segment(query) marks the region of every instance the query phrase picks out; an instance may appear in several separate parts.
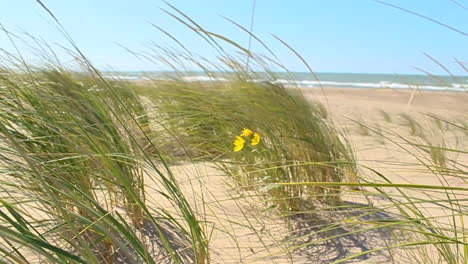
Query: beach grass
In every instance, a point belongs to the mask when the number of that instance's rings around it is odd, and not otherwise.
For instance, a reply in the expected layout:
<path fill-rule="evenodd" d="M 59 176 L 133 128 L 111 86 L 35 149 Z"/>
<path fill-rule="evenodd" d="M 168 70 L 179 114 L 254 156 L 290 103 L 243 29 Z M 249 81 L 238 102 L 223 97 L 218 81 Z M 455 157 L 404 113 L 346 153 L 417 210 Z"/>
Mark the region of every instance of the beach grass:
<path fill-rule="evenodd" d="M 193 160 L 211 161 L 237 182 L 242 188 L 259 189 L 257 186 L 278 182 L 295 182 L 304 181 L 327 182 L 341 182 L 356 174 L 352 151 L 345 142 L 346 138 L 326 118 L 323 108 L 318 103 L 311 107 L 306 101 L 300 91 L 289 90 L 280 85 L 233 79 L 229 82 L 208 85 L 186 82 L 182 80 L 153 87 L 150 98 L 158 115 L 156 119 L 163 123 L 166 130 L 178 140 L 184 147 L 187 155 Z M 268 190 L 260 188 L 274 204 L 283 210 L 300 211 L 305 206 L 313 206 L 313 199 L 335 203 L 339 201 L 339 188 L 328 188 L 300 186 L 277 186 Z M 242 147 L 236 152 L 233 142 L 240 139 Z M 259 142 L 254 142 L 255 133 L 259 138 Z M 169 149 L 176 150 L 176 145 Z"/>
<path fill-rule="evenodd" d="M 25 209 L 26 216 L 19 215 L 16 219 L 25 219 L 29 225 L 40 223 L 42 232 L 48 233 L 34 244 L 24 243 L 23 247 L 44 249 L 48 247 L 61 247 L 84 263 L 126 261 L 135 262 L 144 261 L 150 263 L 155 262 L 155 252 L 150 253 L 145 236 L 157 236 L 151 243 L 159 246 L 160 258 L 170 258 L 180 262 L 189 255 L 197 259 L 206 257 L 205 249 L 206 243 L 199 223 L 172 176 L 169 168 L 155 155 L 148 155 L 144 149 L 144 142 L 147 131 L 143 110 L 137 98 L 128 87 L 109 82 L 104 84 L 98 77 L 78 78 L 61 70 L 37 70 L 32 74 L 3 71 L 1 78 L 2 92 L 1 104 L 2 108 L 0 132 L 2 136 L 2 155 L 1 159 L 4 177 L 10 199 L 27 199 L 25 203 L 37 208 L 37 213 L 31 214 Z M 173 214 L 163 208 L 149 208 L 146 203 L 145 175 L 154 175 L 152 180 L 160 182 L 160 194 L 180 211 Z M 177 233 L 181 241 L 173 241 L 167 237 Z M 182 251 L 174 247 L 175 243 L 182 243 L 186 248 Z M 21 229 L 10 220 L 13 227 L 27 235 L 27 229 Z M 180 214 L 184 217 L 184 224 L 179 220 Z M 21 200 L 17 204 L 24 206 Z M 5 220 L 11 219 L 5 214 Z"/>

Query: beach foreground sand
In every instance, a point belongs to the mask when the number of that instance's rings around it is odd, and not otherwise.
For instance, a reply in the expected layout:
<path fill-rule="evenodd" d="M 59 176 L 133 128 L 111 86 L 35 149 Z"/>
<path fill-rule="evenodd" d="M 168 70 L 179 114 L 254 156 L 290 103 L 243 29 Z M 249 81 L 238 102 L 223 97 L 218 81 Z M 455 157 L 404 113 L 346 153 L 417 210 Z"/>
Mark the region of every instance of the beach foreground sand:
<path fill-rule="evenodd" d="M 171 167 L 184 193 L 203 223 L 204 232 L 208 234 L 211 263 L 331 263 L 358 254 L 362 254 L 345 263 L 426 263 L 427 256 L 436 264 L 440 253 L 432 246 L 409 247 L 405 250 L 387 247 L 411 241 L 417 238 L 395 228 L 372 228 L 374 221 L 396 221 L 400 219 L 398 210 L 383 196 L 379 196 L 369 187 L 367 196 L 348 188 L 343 188 L 342 209 L 323 210 L 319 208 L 304 214 L 299 213 L 287 221 L 254 191 L 238 188 L 233 180 L 207 162 L 186 162 Z M 370 182 L 382 182 L 381 178 L 364 167 L 367 166 L 384 175 L 394 183 L 404 183 L 468 187 L 466 179 L 458 177 L 446 177 L 443 182 L 422 163 L 430 160 L 421 160 L 420 150 L 411 147 L 405 141 L 429 143 L 468 152 L 468 135 L 465 131 L 426 115 L 434 115 L 459 126 L 468 125 L 468 94 L 457 92 L 394 90 L 387 89 L 325 88 L 301 90 L 305 97 L 312 104 L 320 102 L 325 106 L 329 119 L 345 134 L 355 151 L 357 161 L 360 166 L 360 176 Z M 169 212 L 177 213 L 170 203 L 161 200 L 160 187 L 151 175 L 147 175 L 146 183 L 147 201 L 149 205 L 162 206 Z M 427 206 L 424 211 L 426 216 L 434 217 L 433 222 L 439 224 L 450 224 L 450 210 Z M 468 166 L 468 154 L 446 152 L 447 158 Z M 431 193 L 430 199 L 446 199 L 445 193 Z M 427 199 L 426 195 L 415 191 L 407 191 L 416 198 Z M 386 188 L 385 193 L 398 195 L 396 188 Z M 468 223 L 468 217 L 456 218 L 457 224 L 462 220 Z M 349 220 L 359 216 L 358 223 Z M 188 246 L 180 250 L 191 250 Z"/>
<path fill-rule="evenodd" d="M 207 205 L 204 212 L 210 234 L 213 263 L 330 263 L 339 259 L 381 247 L 385 249 L 357 257 L 352 263 L 417 263 L 424 260 L 417 257 L 419 252 L 425 251 L 424 255 L 437 259 L 436 249 L 429 247 L 414 248 L 415 254 L 409 262 L 408 255 L 400 250 L 385 250 L 386 245 L 407 242 L 407 237 L 396 238 L 383 228 L 357 234 L 352 233 L 354 226 L 344 223 L 340 223 L 340 219 L 349 218 L 349 212 L 344 211 L 322 212 L 314 215 L 314 219 L 298 217 L 295 221 L 302 227 L 302 233 L 292 233 L 284 220 L 273 212 L 264 209 L 267 205 L 252 192 L 235 190 L 235 183 L 207 163 L 176 166 L 174 170 L 178 172 L 179 178 L 194 204 L 203 199 Z M 408 116 L 421 124 L 419 129 L 439 132 L 427 133 L 434 142 L 443 138 L 443 145 L 467 151 L 467 134 L 462 131 L 456 131 L 448 126 L 435 122 L 425 114 L 433 114 L 454 122 L 467 122 L 468 104 L 468 94 L 457 92 L 396 90 L 387 89 L 325 88 L 302 90 L 305 97 L 312 103 L 319 101 L 325 105 L 332 121 L 345 132 L 355 150 L 358 163 L 374 168 L 385 175 L 395 183 L 412 183 L 440 185 L 440 180 L 433 174 L 423 170 L 417 156 L 404 151 L 395 142 L 391 139 L 380 136 L 379 133 L 395 133 L 411 141 L 421 140 L 419 133 L 409 122 Z M 343 197 L 345 204 L 368 207 L 370 202 L 377 208 L 385 206 L 385 201 L 377 197 L 357 196 L 345 191 Z M 398 218 L 397 211 L 390 208 L 375 214 L 383 219 Z M 459 178 L 449 178 L 446 183 L 453 186 L 467 186 L 466 182 Z M 330 232 L 313 234 L 326 224 L 339 224 Z M 468 164 L 467 155 L 448 155 L 462 164 Z M 430 216 L 447 215 L 444 210 L 427 208 Z M 378 181 L 372 173 L 362 170 L 362 177 Z M 336 239 L 321 241 L 321 238 L 337 235 Z M 309 244 L 292 251 L 299 244 Z M 449 221 L 441 217 L 440 222 Z M 389 189 L 390 194 L 398 191 Z"/>

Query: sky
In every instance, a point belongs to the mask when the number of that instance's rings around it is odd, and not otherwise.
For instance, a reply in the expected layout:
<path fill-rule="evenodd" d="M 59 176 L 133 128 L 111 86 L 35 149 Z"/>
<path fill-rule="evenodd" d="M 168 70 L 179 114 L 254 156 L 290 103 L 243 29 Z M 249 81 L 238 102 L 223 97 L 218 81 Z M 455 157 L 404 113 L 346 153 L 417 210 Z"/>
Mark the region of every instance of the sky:
<path fill-rule="evenodd" d="M 436 59 L 456 75 L 468 75 L 456 62 L 455 58 L 468 65 L 468 37 L 422 18 L 371 0 L 256 0 L 253 33 L 259 37 L 274 51 L 284 65 L 293 71 L 306 71 L 306 67 L 272 35 L 276 35 L 296 49 L 315 71 L 322 72 L 414 74 L 421 73 L 419 69 L 436 74 L 446 74 L 445 70 L 428 58 L 425 53 Z M 144 70 L 162 70 L 163 66 L 139 60 L 126 50 L 138 51 L 148 51 L 151 42 L 170 47 L 175 43 L 151 25 L 159 26 L 174 36 L 191 50 L 210 58 L 215 56 L 213 49 L 199 37 L 161 9 L 170 9 L 163 1 L 155 0 L 66 0 L 41 0 L 52 11 L 85 55 L 101 70 L 139 71 Z M 249 40 L 248 35 L 223 18 L 227 17 L 246 27 L 250 28 L 253 0 L 167 0 L 173 5 L 188 15 L 207 30 L 222 34 L 246 47 Z M 9 31 L 21 36 L 25 32 L 45 40 L 56 49 L 61 49 L 59 45 L 70 47 L 63 35 L 59 33 L 52 19 L 35 0 L 17 0 L 0 2 L 0 23 Z M 463 32 L 468 32 L 468 2 L 464 0 L 384 0 L 388 3 L 419 13 L 453 27 Z M 29 39 L 24 43 L 14 40 L 18 47 L 25 56 L 32 59 L 28 46 L 35 46 Z M 0 32 L 0 48 L 16 52 L 6 34 Z M 252 51 L 266 53 L 260 44 L 253 42 Z"/>

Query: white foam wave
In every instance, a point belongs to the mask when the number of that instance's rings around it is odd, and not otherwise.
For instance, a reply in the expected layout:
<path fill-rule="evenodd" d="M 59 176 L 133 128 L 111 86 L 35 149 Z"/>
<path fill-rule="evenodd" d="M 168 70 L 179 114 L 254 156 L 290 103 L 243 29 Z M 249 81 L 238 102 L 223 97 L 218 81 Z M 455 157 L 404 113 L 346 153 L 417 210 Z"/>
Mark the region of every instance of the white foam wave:
<path fill-rule="evenodd" d="M 319 81 L 302 80 L 298 81 L 279 79 L 274 82 L 284 84 L 290 86 L 295 86 L 303 88 L 317 87 L 322 86 L 337 87 L 348 87 L 371 88 L 381 88 L 404 89 L 411 89 L 436 90 L 442 90 L 465 91 L 468 89 L 468 84 L 451 83 L 450 86 L 419 85 L 415 85 L 409 84 L 388 82 L 384 81 L 376 82 L 346 82 L 324 81 L 317 82 Z"/>
<path fill-rule="evenodd" d="M 409 84 L 385 81 L 373 82 L 363 82 L 319 81 L 321 82 L 310 80 L 296 80 L 278 79 L 272 82 L 282 84 L 288 86 L 304 88 L 309 88 L 322 86 L 331 87 L 342 87 L 371 88 L 381 88 L 404 89 L 408 89 L 437 90 L 468 91 L 468 84 L 455 83 L 445 86 L 439 86 L 426 84 L 422 85 Z M 191 82 L 212 82 L 216 81 L 221 82 L 225 82 L 229 80 L 223 77 L 217 77 L 202 75 L 194 75 L 192 76 L 186 76 L 182 78 L 184 81 Z M 139 75 L 104 75 L 105 78 L 128 80 L 161 80 L 165 81 L 171 79 L 163 78 L 150 78 Z M 252 82 L 262 82 L 267 80 L 259 79 L 253 79 Z"/>
<path fill-rule="evenodd" d="M 227 79 L 222 77 L 218 77 L 202 76 L 185 76 L 187 77 L 183 77 L 183 80 L 190 82 L 200 82 L 217 81 L 227 81 Z"/>
<path fill-rule="evenodd" d="M 104 78 L 111 79 L 128 80 L 149 80 L 149 78 L 142 76 L 138 76 L 120 75 L 103 75 Z"/>

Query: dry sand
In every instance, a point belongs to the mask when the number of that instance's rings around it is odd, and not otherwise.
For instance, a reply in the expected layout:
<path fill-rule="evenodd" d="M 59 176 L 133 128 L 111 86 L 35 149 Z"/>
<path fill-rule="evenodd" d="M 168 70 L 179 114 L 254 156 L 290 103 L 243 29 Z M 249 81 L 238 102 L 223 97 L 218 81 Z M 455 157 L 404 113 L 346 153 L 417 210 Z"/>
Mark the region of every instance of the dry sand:
<path fill-rule="evenodd" d="M 408 242 L 410 238 L 402 235 L 399 239 L 397 230 L 373 229 L 363 232 L 352 233 L 357 229 L 365 227 L 341 220 L 364 213 L 359 209 L 351 211 L 339 210 L 317 212 L 313 217 L 299 216 L 289 223 L 301 229 L 294 234 L 284 219 L 271 210 L 263 210 L 267 205 L 262 197 L 256 197 L 255 193 L 243 190 L 236 191 L 233 182 L 219 171 L 208 164 L 191 164 L 172 167 L 186 195 L 202 219 L 206 219 L 203 225 L 210 241 L 209 245 L 212 263 L 330 263 L 349 256 L 400 242 Z M 310 102 L 318 101 L 326 105 L 331 119 L 341 128 L 345 130 L 356 152 L 358 162 L 372 167 L 389 177 L 393 182 L 402 183 L 410 182 L 415 183 L 439 185 L 439 179 L 432 174 L 420 171 L 421 166 L 418 160 L 388 140 L 376 135 L 380 131 L 394 131 L 405 138 L 417 141 L 421 139 L 418 135 L 411 135 L 411 128 L 400 114 L 405 113 L 414 117 L 424 125 L 422 129 L 428 132 L 438 125 L 431 121 L 422 121 L 420 112 L 436 114 L 454 122 L 468 123 L 468 93 L 418 91 L 414 94 L 411 104 L 407 104 L 413 92 L 407 90 L 345 89 L 325 88 L 324 90 L 310 89 L 303 93 Z M 426 247 L 408 252 L 399 250 L 383 250 L 363 255 L 347 263 L 424 263 L 423 259 L 418 259 L 418 250 L 424 250 L 433 260 L 437 260 L 437 254 L 433 247 Z M 434 141 L 444 136 L 447 145 L 464 151 L 468 150 L 468 136 L 465 132 L 443 125 L 438 134 L 432 136 Z M 349 193 L 344 193 L 343 198 L 345 205 L 363 206 L 364 210 L 369 210 L 369 201 L 377 208 L 381 208 L 386 203 L 377 197 L 357 197 Z M 149 194 L 156 193 L 152 198 L 150 194 L 147 202 L 160 206 L 165 206 L 158 192 L 158 184 L 147 178 L 147 190 Z M 383 219 L 399 219 L 390 208 L 368 216 L 368 220 Z M 459 178 L 449 178 L 447 183 L 453 186 L 467 186 L 466 182 Z M 468 165 L 468 155 L 449 156 L 463 164 Z M 429 215 L 447 215 L 443 210 L 428 208 Z M 373 174 L 363 170 L 363 176 L 378 180 Z M 354 121 L 366 123 L 373 128 L 367 130 Z M 334 225 L 328 230 L 322 230 L 326 225 Z M 172 207 L 167 203 L 165 208 L 170 211 Z M 440 223 L 448 220 L 441 218 Z M 390 121 L 382 111 L 388 114 Z"/>
<path fill-rule="evenodd" d="M 404 151 L 402 147 L 407 148 L 411 153 L 418 152 L 403 140 L 424 144 L 432 144 L 464 151 L 468 150 L 468 136 L 466 132 L 468 124 L 468 93 L 456 92 L 428 91 L 415 91 L 411 104 L 407 104 L 414 92 L 409 90 L 377 89 L 342 89 L 326 88 L 322 91 L 317 90 L 305 94 L 308 100 L 318 100 L 327 106 L 335 123 L 347 131 L 352 145 L 355 149 L 358 161 L 374 168 L 379 168 L 383 172 L 392 172 L 392 181 L 399 182 L 406 181 L 425 184 L 441 184 L 433 177 L 420 171 L 412 172 L 410 167 L 403 171 L 399 162 L 414 162 L 416 166 L 421 163 L 411 154 Z M 427 114 L 439 117 L 450 122 L 465 126 L 465 131 L 427 116 Z M 457 160 L 461 163 L 467 165 L 467 155 L 454 155 L 447 153 L 449 157 Z M 405 116 L 412 118 L 419 123 L 420 127 L 415 126 L 415 132 Z M 378 133 L 387 135 L 395 132 L 397 136 L 384 139 Z M 357 122 L 364 124 L 368 128 L 360 126 Z M 391 120 L 386 120 L 386 115 Z"/>
<path fill-rule="evenodd" d="M 293 224 L 300 226 L 302 231 L 297 234 L 292 234 L 285 221 L 273 212 L 261 210 L 266 206 L 263 200 L 246 191 L 240 192 L 233 191 L 231 181 L 220 172 L 206 164 L 192 164 L 175 167 L 187 193 L 194 204 L 200 205 L 201 198 L 206 204 L 206 208 L 197 208 L 207 219 L 206 229 L 210 235 L 210 242 L 212 263 L 330 263 L 338 259 L 399 242 L 388 230 L 380 229 L 354 234 L 351 232 L 357 227 L 344 222 L 340 224 L 340 219 L 347 218 L 353 213 L 345 211 L 322 212 L 311 219 L 297 218 Z M 403 112 L 421 123 L 421 130 L 430 134 L 427 138 L 437 143 L 444 136 L 446 146 L 467 151 L 467 133 L 449 126 L 438 124 L 420 113 L 431 113 L 454 122 L 468 123 L 468 94 L 457 92 L 421 91 L 378 89 L 347 89 L 325 88 L 305 90 L 304 94 L 308 100 L 321 102 L 326 105 L 330 116 L 339 127 L 346 131 L 356 153 L 358 162 L 376 169 L 397 183 L 414 183 L 440 185 L 439 179 L 431 173 L 426 173 L 420 170 L 424 168 L 418 158 L 406 152 L 389 139 L 384 139 L 376 133 L 394 131 L 404 138 L 414 141 L 422 140 L 420 136 L 412 131 L 407 119 L 401 116 Z M 417 259 L 417 249 L 414 256 L 398 250 L 392 250 L 391 255 L 386 249 L 356 258 L 352 263 L 417 263 L 425 260 Z M 365 205 L 370 201 L 347 193 L 343 197 L 347 204 Z M 446 154 L 464 165 L 468 164 L 467 155 L 454 154 Z M 448 184 L 455 186 L 467 186 L 466 182 L 459 178 L 448 178 Z M 397 217 L 392 210 L 388 209 L 373 216 L 383 218 Z M 332 223 L 339 224 L 330 231 L 314 234 L 324 226 Z M 420 248 L 425 251 L 432 259 L 438 259 L 433 247 Z M 427 209 L 430 215 L 445 215 L 448 213 L 438 209 Z M 289 253 L 298 243 L 309 243 L 310 245 Z M 378 198 L 370 197 L 371 201 L 378 207 L 383 205 Z M 362 175 L 378 181 L 373 174 L 363 170 Z M 319 239 L 336 235 L 336 239 L 324 241 Z M 357 121 L 368 125 L 372 128 L 366 128 L 356 123 Z M 397 139 L 395 143 L 404 145 L 404 140 Z M 410 238 L 401 238 L 400 244 Z M 449 221 L 443 217 L 440 222 Z M 396 190 L 386 190 L 395 194 Z"/>

